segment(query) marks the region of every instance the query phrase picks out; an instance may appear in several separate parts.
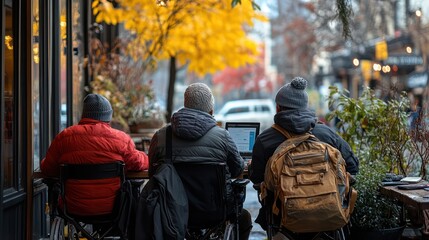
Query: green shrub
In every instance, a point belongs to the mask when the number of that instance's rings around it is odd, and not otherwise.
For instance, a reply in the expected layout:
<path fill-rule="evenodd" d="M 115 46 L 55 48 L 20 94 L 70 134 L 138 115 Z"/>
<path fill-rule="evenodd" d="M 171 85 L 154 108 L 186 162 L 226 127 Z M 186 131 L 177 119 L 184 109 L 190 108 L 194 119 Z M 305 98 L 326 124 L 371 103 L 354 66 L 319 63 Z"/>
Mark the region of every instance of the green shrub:
<path fill-rule="evenodd" d="M 356 99 L 349 97 L 347 91 L 340 91 L 335 87 L 331 87 L 328 99 L 332 111 L 327 116 L 328 121 L 336 117 L 339 121 L 337 128 L 339 133 L 350 145 L 352 149 L 359 159 L 360 165 L 360 171 L 356 178 L 355 188 L 358 192 L 358 197 L 351 220 L 354 226 L 363 229 L 380 229 L 394 227 L 399 225 L 400 209 L 398 205 L 380 195 L 378 190 L 381 182 L 387 173 L 406 174 L 408 163 L 407 153 L 412 147 L 409 135 L 407 131 L 407 124 L 409 101 L 406 95 L 402 94 L 386 102 L 374 96 L 373 91 L 368 88 L 364 89 L 362 95 Z"/>

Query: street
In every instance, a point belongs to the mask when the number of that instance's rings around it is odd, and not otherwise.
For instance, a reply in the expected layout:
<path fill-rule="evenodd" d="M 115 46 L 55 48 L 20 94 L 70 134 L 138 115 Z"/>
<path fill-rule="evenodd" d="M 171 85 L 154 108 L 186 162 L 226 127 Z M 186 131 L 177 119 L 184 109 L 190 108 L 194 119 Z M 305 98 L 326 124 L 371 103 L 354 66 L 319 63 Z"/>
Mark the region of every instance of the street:
<path fill-rule="evenodd" d="M 266 238 L 266 234 L 264 230 L 260 227 L 260 225 L 254 222 L 256 218 L 259 211 L 260 205 L 258 199 L 256 190 L 253 188 L 253 184 L 251 182 L 247 185 L 246 194 L 246 199 L 244 203 L 244 208 L 248 210 L 250 213 L 252 217 L 253 227 L 250 235 L 249 240 L 259 240 L 264 239 Z"/>

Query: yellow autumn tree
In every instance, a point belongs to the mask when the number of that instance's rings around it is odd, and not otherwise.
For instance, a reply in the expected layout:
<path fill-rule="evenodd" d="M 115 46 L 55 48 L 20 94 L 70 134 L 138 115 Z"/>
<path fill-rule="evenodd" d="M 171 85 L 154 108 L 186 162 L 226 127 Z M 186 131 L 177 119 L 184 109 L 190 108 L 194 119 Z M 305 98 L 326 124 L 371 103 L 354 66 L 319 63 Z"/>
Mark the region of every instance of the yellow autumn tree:
<path fill-rule="evenodd" d="M 255 20 L 265 21 L 266 17 L 254 9 L 251 1 L 242 1 L 239 6 L 232 7 L 231 0 L 171 0 L 161 5 L 154 0 L 118 0 L 114 2 L 106 0 L 94 0 L 92 4 L 93 11 L 97 22 L 104 22 L 108 24 L 123 24 L 124 28 L 133 36 L 133 40 L 127 48 L 130 55 L 147 63 L 155 63 L 159 60 L 170 59 L 170 78 L 167 105 L 167 111 L 171 114 L 176 70 L 176 60 L 180 65 L 187 64 L 188 70 L 201 75 L 212 73 L 227 67 L 237 68 L 241 66 L 255 62 L 257 54 L 257 43 L 248 36 L 246 29 L 253 27 Z"/>

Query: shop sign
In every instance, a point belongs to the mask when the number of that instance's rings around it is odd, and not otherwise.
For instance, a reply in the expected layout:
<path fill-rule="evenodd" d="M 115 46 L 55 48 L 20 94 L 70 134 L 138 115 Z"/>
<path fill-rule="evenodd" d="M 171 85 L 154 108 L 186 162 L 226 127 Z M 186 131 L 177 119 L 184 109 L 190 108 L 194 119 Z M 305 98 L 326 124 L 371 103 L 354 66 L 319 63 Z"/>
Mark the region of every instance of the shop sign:
<path fill-rule="evenodd" d="M 352 58 L 351 60 L 350 56 L 338 56 L 331 58 L 331 60 L 332 68 L 335 70 L 342 68 L 345 68 L 350 69 L 354 67 L 352 63 Z"/>
<path fill-rule="evenodd" d="M 413 88 L 424 87 L 427 85 L 428 75 L 428 73 L 426 72 L 416 72 L 418 73 L 413 73 L 409 75 L 407 83 L 407 87 L 411 89 Z"/>
<path fill-rule="evenodd" d="M 373 62 L 368 60 L 361 60 L 361 65 L 360 63 L 362 75 L 365 81 L 365 82 L 369 82 L 369 81 L 373 76 L 372 72 L 373 74 L 372 68 Z"/>
<path fill-rule="evenodd" d="M 376 60 L 383 60 L 388 58 L 388 47 L 386 41 L 379 41 L 381 42 L 377 42 L 375 46 L 375 56 Z"/>
<path fill-rule="evenodd" d="M 384 62 L 384 64 L 389 65 L 397 65 L 398 67 L 405 66 L 414 66 L 423 64 L 423 60 L 421 56 L 415 55 L 397 55 L 395 56 L 389 56 Z"/>

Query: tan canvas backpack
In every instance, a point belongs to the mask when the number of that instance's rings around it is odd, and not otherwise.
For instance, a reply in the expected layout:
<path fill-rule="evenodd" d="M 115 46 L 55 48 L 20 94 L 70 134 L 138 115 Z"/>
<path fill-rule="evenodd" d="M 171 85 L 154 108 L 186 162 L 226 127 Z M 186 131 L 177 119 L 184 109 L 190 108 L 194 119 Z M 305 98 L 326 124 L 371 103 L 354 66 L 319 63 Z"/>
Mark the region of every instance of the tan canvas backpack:
<path fill-rule="evenodd" d="M 273 127 L 288 138 L 276 149 L 266 166 L 264 183 L 262 185 L 263 190 L 261 196 L 263 198 L 267 190 L 273 191 L 275 200 L 272 209 L 275 215 L 281 214 L 281 225 L 294 232 L 316 232 L 336 230 L 347 224 L 357 196 L 357 192 L 351 189 L 349 185 L 350 174 L 346 172 L 346 164 L 340 152 L 335 148 L 319 140 L 312 134 L 293 135 L 274 123 Z M 280 202 L 280 210 L 275 202 Z"/>

